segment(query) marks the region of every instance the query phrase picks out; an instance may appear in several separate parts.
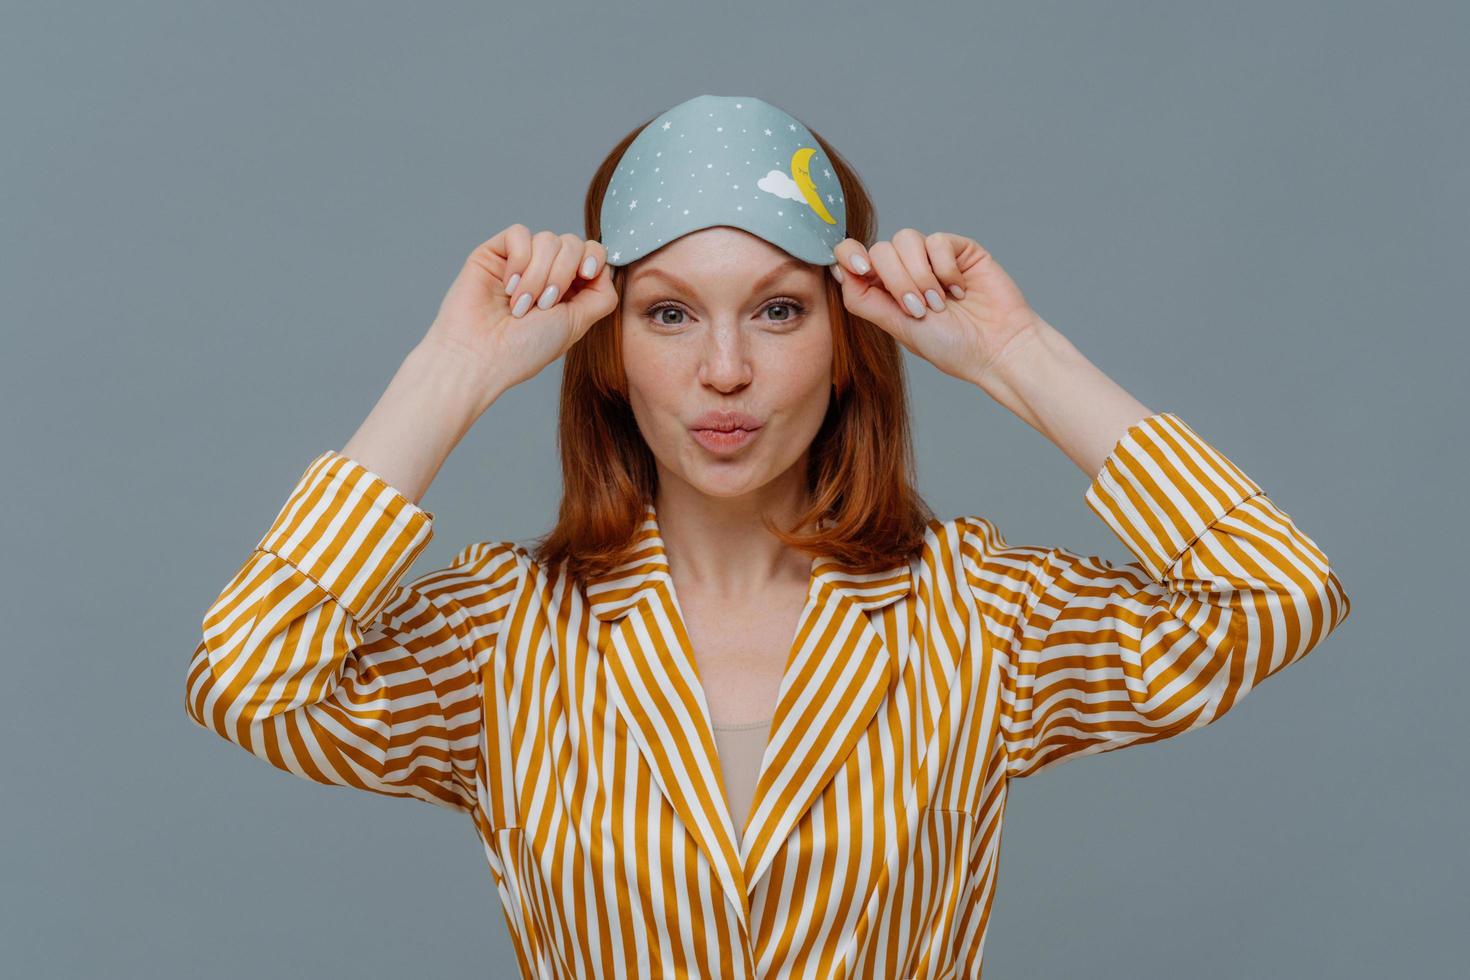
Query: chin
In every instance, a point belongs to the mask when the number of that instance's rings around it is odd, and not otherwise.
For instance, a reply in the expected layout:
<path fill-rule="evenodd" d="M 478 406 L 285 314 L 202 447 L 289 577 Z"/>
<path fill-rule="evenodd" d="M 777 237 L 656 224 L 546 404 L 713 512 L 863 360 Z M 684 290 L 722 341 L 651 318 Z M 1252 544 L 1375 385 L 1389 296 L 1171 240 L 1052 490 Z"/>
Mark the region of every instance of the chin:
<path fill-rule="evenodd" d="M 739 497 L 760 487 L 770 478 L 764 474 L 764 469 L 743 460 L 712 460 L 701 462 L 690 469 L 686 469 L 681 475 L 689 486 L 707 496 L 723 498 Z"/>
<path fill-rule="evenodd" d="M 761 486 L 763 482 L 739 476 L 732 478 L 721 478 L 717 476 L 696 474 L 685 478 L 692 488 L 707 496 L 719 498 L 736 498 L 744 495 Z"/>

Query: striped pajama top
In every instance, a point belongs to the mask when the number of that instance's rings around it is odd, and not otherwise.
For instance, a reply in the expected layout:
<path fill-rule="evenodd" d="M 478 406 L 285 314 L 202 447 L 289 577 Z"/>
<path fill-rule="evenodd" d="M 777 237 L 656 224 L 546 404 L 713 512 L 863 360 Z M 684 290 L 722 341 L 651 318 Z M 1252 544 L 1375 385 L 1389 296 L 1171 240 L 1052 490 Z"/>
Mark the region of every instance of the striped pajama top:
<path fill-rule="evenodd" d="M 580 586 L 543 568 L 515 541 L 479 541 L 462 548 L 447 566 L 403 581 L 431 536 L 432 516 L 353 459 L 330 450 L 313 459 L 264 535 L 206 613 L 186 679 L 186 712 L 194 721 L 287 773 L 464 811 L 474 823 L 523 976 L 916 977 L 980 976 L 1009 782 L 1076 758 L 1165 739 L 1214 722 L 1259 683 L 1305 655 L 1349 614 L 1348 598 L 1322 551 L 1246 474 L 1172 413 L 1156 413 L 1129 426 L 1085 490 L 1084 501 L 1138 560 L 1120 564 L 1054 547 L 1009 545 L 987 517 L 931 521 L 922 556 L 878 573 L 850 574 L 827 558 L 813 560 L 809 595 L 791 646 L 744 834 L 737 843 L 708 713 L 652 505 L 647 506 L 635 557 Z"/>

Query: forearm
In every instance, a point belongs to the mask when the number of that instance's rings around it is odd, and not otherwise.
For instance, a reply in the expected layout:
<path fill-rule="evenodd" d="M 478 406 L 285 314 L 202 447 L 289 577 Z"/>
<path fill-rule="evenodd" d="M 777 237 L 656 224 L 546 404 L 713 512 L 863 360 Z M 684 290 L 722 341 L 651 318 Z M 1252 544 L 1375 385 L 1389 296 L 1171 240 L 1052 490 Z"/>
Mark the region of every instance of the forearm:
<path fill-rule="evenodd" d="M 414 347 L 395 374 L 380 399 L 341 452 L 371 470 L 417 504 L 456 445 L 500 393 L 500 386 L 466 361 L 433 348 Z"/>
<path fill-rule="evenodd" d="M 976 383 L 991 396 L 1045 436 L 1091 478 L 1100 470 L 1105 460 L 1129 426 L 1154 413 L 1106 375 L 1050 324 L 1039 318 L 1035 328 L 1000 353 Z"/>

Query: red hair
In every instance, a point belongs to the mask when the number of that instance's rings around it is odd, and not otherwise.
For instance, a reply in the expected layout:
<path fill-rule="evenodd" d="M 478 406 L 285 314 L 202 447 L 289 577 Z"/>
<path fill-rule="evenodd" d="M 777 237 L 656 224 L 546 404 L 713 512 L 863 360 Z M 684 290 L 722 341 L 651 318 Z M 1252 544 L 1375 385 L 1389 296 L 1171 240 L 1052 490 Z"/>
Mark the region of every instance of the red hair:
<path fill-rule="evenodd" d="M 833 340 L 833 393 L 826 416 L 811 445 L 807 478 L 810 506 L 789 530 L 765 524 L 785 544 L 811 555 L 827 555 L 856 572 L 878 571 L 919 554 L 927 525 L 935 517 L 914 487 L 914 461 L 901 347 L 889 333 L 845 310 L 839 284 L 823 269 Z M 564 561 L 573 578 L 582 582 L 631 558 L 638 531 L 658 484 L 654 457 L 636 424 L 628 399 L 622 354 L 622 305 L 593 326 L 564 355 L 559 411 L 558 443 L 563 473 L 563 492 L 556 526 L 536 540 L 531 553 L 544 568 Z M 847 235 L 868 247 L 876 237 L 876 210 L 855 171 L 827 141 L 813 131 L 840 181 L 845 202 Z M 599 241 L 602 200 L 624 151 L 651 118 L 618 141 L 594 174 L 584 201 L 585 237 Z M 614 266 L 611 279 L 622 296 L 628 269 Z M 813 533 L 797 534 L 794 528 L 815 527 Z"/>

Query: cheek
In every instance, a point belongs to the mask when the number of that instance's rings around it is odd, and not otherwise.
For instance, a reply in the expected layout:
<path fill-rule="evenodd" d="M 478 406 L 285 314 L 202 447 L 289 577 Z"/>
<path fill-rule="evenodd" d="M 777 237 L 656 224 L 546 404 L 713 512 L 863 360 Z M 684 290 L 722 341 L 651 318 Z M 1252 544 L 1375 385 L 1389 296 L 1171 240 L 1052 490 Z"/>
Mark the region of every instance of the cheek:
<path fill-rule="evenodd" d="M 814 334 L 807 343 L 785 347 L 770 359 L 768 368 L 778 388 L 792 401 L 812 401 L 829 389 L 832 381 L 833 355 L 830 337 Z"/>
<path fill-rule="evenodd" d="M 688 387 L 684 381 L 690 369 L 669 345 L 634 343 L 624 345 L 624 372 L 627 379 L 629 402 L 646 440 L 653 444 L 665 442 L 670 432 L 683 431 L 679 422 L 687 407 L 681 401 Z"/>

